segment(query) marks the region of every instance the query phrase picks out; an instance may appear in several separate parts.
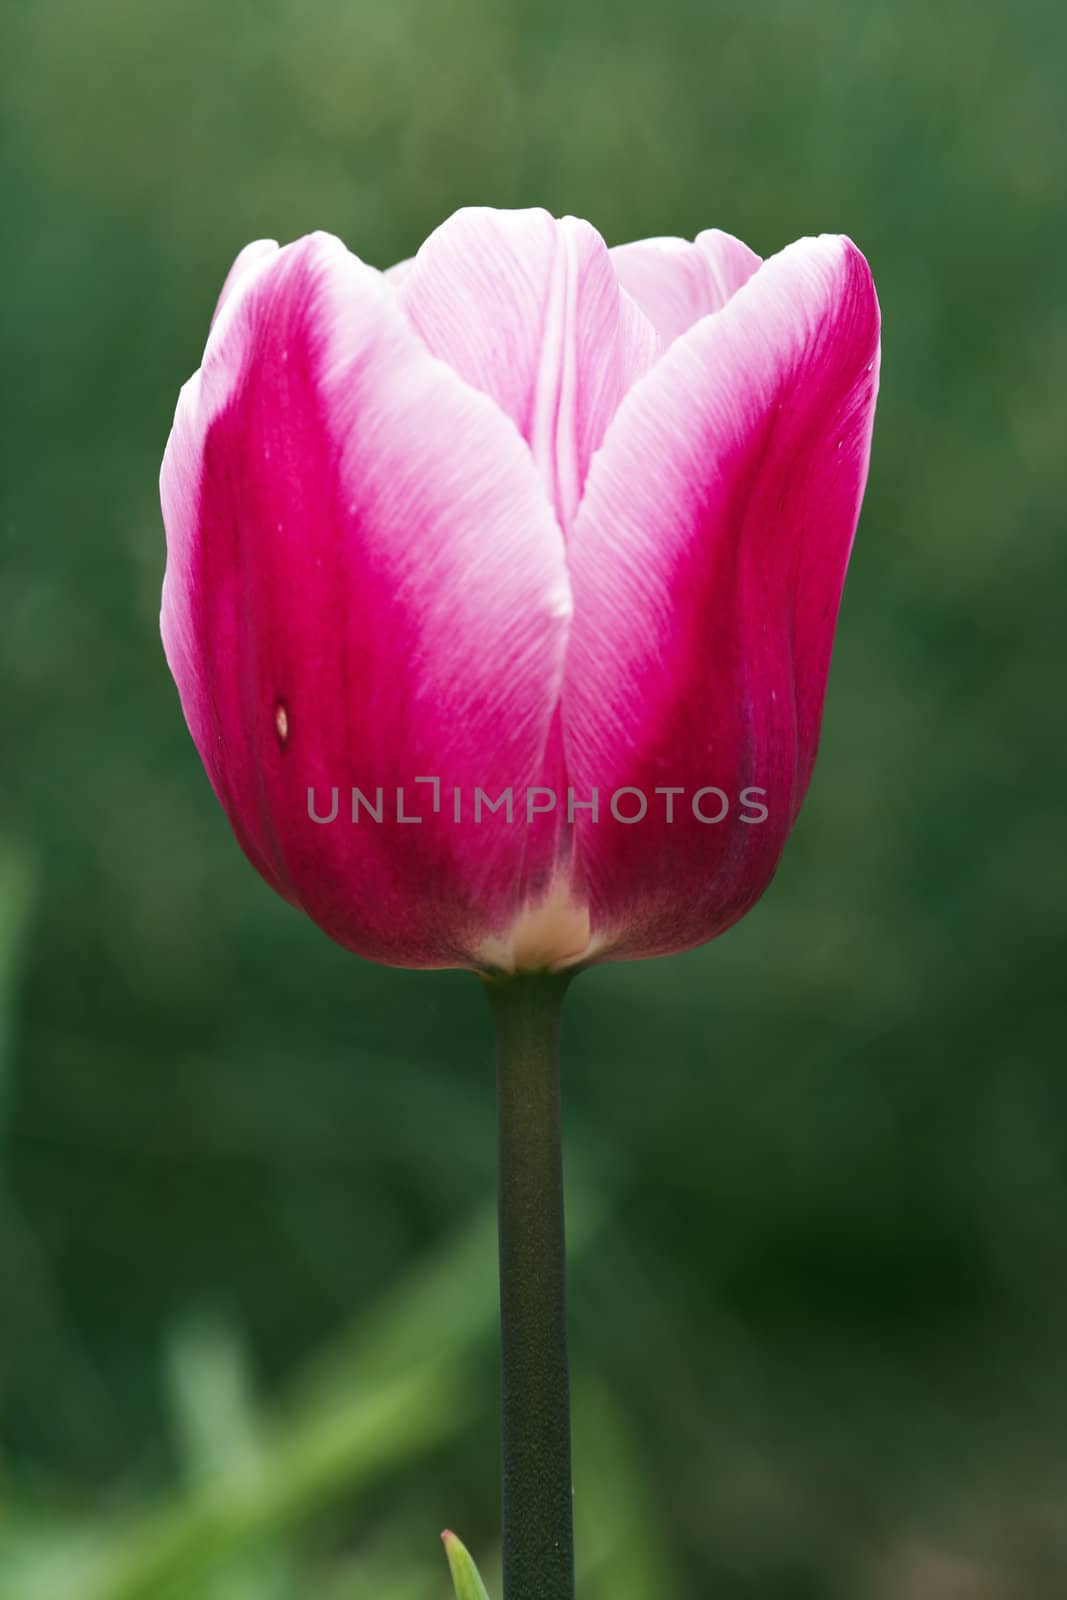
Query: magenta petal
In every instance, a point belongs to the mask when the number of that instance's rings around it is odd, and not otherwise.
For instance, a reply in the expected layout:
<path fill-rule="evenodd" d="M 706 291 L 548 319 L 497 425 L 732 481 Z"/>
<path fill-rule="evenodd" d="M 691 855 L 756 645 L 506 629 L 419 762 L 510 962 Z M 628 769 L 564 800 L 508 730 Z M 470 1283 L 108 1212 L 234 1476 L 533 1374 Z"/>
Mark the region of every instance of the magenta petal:
<path fill-rule="evenodd" d="M 878 370 L 879 312 L 867 264 L 848 239 L 826 237 L 798 242 L 764 264 L 721 310 L 684 333 L 623 402 L 593 465 L 568 550 L 575 610 L 564 692 L 563 729 L 569 780 L 578 793 L 633 785 L 650 796 L 650 817 L 636 827 L 579 814 L 574 869 L 576 888 L 590 899 L 594 940 L 617 955 L 650 956 L 708 940 L 741 916 L 768 884 L 808 783 L 815 755 L 836 616 L 867 470 Z M 730 797 L 729 816 L 719 824 L 697 821 L 689 797 L 705 786 L 717 786 Z M 765 790 L 768 819 L 740 822 L 740 792 L 751 785 Z M 652 798 L 657 788 L 683 788 L 672 823 L 665 822 L 667 796 Z M 708 796 L 701 810 L 716 816 L 720 802 Z"/>
<path fill-rule="evenodd" d="M 760 266 L 760 257 L 741 241 L 718 229 L 703 231 L 694 242 L 675 238 L 650 239 L 614 247 L 610 253 L 620 283 L 645 313 L 667 345 L 703 316 L 719 311 Z"/>
<path fill-rule="evenodd" d="M 429 237 L 396 285 L 401 305 L 428 348 L 470 384 L 487 393 L 510 416 L 529 445 L 564 530 L 572 523 L 592 458 L 624 393 L 655 359 L 661 347 L 653 327 L 618 284 L 606 245 L 589 223 L 570 217 L 558 221 L 542 210 L 507 212 L 473 208 L 459 211 Z"/>
<path fill-rule="evenodd" d="M 162 620 L 164 643 L 193 737 L 241 844 L 270 883 L 358 954 L 401 965 L 474 965 L 485 937 L 506 932 L 532 881 L 552 871 L 529 830 L 452 820 L 450 789 L 537 784 L 559 694 L 571 605 L 562 538 L 526 446 L 491 401 L 432 359 L 408 326 L 385 279 L 320 234 L 246 264 L 236 277 L 215 324 L 201 370 L 183 389 L 160 480 L 169 547 Z M 350 821 L 351 786 L 385 802 L 385 821 Z M 323 825 L 308 817 L 308 790 L 324 816 L 339 789 L 339 818 Z M 394 821 L 397 787 L 405 788 L 404 813 L 425 819 L 413 825 Z M 431 786 L 413 783 L 419 777 L 441 779 L 440 812 Z"/>

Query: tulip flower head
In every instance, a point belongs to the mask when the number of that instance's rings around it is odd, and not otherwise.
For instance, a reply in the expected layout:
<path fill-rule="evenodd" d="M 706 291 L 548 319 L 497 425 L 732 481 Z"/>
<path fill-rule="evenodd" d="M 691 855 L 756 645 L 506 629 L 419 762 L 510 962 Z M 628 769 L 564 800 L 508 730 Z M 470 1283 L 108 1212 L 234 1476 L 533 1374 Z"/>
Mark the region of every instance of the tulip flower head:
<path fill-rule="evenodd" d="M 664 954 L 715 938 L 745 913 L 768 886 L 812 775 L 838 606 L 867 472 L 878 373 L 880 316 L 867 262 L 846 237 L 805 238 L 764 261 L 724 232 L 608 247 L 584 220 L 469 208 L 438 227 L 412 259 L 382 274 L 327 235 L 247 246 L 225 282 L 200 369 L 182 390 L 160 480 L 169 554 L 161 611 L 164 647 L 201 760 L 245 853 L 272 887 L 353 952 L 394 965 L 504 972 Z"/>

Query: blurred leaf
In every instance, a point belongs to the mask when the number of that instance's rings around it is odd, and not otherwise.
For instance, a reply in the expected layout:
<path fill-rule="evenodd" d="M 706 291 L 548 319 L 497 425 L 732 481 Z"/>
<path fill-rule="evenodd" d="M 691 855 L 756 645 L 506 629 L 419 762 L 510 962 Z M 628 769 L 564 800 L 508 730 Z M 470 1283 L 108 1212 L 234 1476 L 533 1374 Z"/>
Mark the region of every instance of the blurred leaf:
<path fill-rule="evenodd" d="M 167 1368 L 175 1425 L 189 1477 L 194 1480 L 256 1461 L 262 1449 L 247 1356 L 233 1319 L 202 1313 L 184 1318 L 173 1330 L 167 1349 Z"/>
<path fill-rule="evenodd" d="M 175 1431 L 190 1483 L 246 1468 L 253 1469 L 262 1456 L 263 1443 L 250 1372 L 248 1354 L 233 1318 L 204 1312 L 185 1317 L 172 1331 L 167 1350 L 167 1368 Z M 268 1533 L 219 1572 L 199 1579 L 205 1600 L 282 1600 L 293 1588 L 292 1558 L 282 1530 L 276 1536 Z"/>
<path fill-rule="evenodd" d="M 579 1590 L 589 1600 L 668 1600 L 681 1592 L 675 1565 L 663 1535 L 654 1474 L 648 1471 L 621 1396 L 613 1393 L 595 1373 L 582 1367 L 574 1374 L 574 1430 L 581 1447 L 576 1451 L 575 1484 L 576 1542 L 579 1564 Z"/>
<path fill-rule="evenodd" d="M 464 1397 L 454 1375 L 429 1369 L 380 1387 L 376 1392 L 336 1401 L 330 1412 L 300 1416 L 273 1430 L 260 1463 L 223 1473 L 167 1510 L 142 1516 L 101 1558 L 96 1580 L 70 1590 L 72 1600 L 159 1600 L 188 1593 L 205 1570 L 256 1540 L 299 1523 L 340 1496 L 352 1497 L 365 1490 L 379 1487 L 388 1474 L 424 1452 L 433 1450 L 463 1424 Z"/>

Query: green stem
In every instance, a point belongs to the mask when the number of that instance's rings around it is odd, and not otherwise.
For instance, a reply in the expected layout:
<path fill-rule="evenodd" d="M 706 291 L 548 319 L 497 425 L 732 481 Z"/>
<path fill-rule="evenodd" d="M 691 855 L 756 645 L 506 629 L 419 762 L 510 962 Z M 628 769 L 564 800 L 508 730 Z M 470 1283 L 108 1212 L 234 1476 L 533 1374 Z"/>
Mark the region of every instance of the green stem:
<path fill-rule="evenodd" d="M 497 1040 L 502 1411 L 502 1481 L 504 1600 L 574 1600 L 574 1576 L 569 1387 L 566 1326 L 565 1247 L 560 1117 L 559 1030 L 561 1006 L 569 975 L 523 974 L 489 984 Z"/>

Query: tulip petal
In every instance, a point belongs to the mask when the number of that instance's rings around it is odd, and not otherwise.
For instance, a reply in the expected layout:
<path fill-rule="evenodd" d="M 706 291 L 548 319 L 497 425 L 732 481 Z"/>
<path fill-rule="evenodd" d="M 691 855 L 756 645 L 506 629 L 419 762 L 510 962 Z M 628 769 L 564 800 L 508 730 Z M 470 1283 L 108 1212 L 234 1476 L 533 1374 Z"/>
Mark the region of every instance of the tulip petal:
<path fill-rule="evenodd" d="M 879 311 L 866 261 L 847 239 L 801 240 L 764 264 L 720 311 L 689 328 L 624 400 L 592 468 L 568 551 L 575 608 L 563 698 L 563 736 L 569 779 L 580 801 L 596 785 L 605 799 L 620 786 L 638 787 L 650 800 L 649 815 L 637 826 L 577 813 L 573 892 L 589 899 L 594 939 L 610 954 L 643 957 L 704 942 L 736 921 L 767 886 L 807 786 L 816 750 L 836 615 L 867 471 L 878 369 Z M 699 821 L 690 804 L 695 792 L 713 785 L 729 796 L 729 815 L 720 823 Z M 741 822 L 740 793 L 749 785 L 766 791 L 767 820 Z M 722 804 L 710 793 L 697 802 L 704 817 L 716 817 Z M 668 788 L 683 788 L 667 823 Z M 632 815 L 638 802 L 626 796 L 620 809 Z"/>
<path fill-rule="evenodd" d="M 652 322 L 667 345 L 703 316 L 720 310 L 761 265 L 761 258 L 740 240 L 718 229 L 709 229 L 699 234 L 694 242 L 676 238 L 655 238 L 614 247 L 610 253 L 620 283 Z"/>
<path fill-rule="evenodd" d="M 618 284 L 604 240 L 588 223 L 569 216 L 559 221 L 540 209 L 510 212 L 471 208 L 459 211 L 428 238 L 396 286 L 402 307 L 429 349 L 469 383 L 488 394 L 510 416 L 529 445 L 564 531 L 571 526 L 592 459 L 625 392 L 659 355 L 660 341 L 648 320 Z"/>
<path fill-rule="evenodd" d="M 383 277 L 395 288 L 399 288 L 400 284 L 410 271 L 414 257 L 400 260 L 383 270 Z"/>
<path fill-rule="evenodd" d="M 224 306 L 236 289 L 243 284 L 246 278 L 277 253 L 279 246 L 276 240 L 257 240 L 246 245 L 238 254 L 225 280 L 217 301 L 215 311 L 212 318 L 212 327 L 217 320 Z"/>
<path fill-rule="evenodd" d="M 452 791 L 538 783 L 560 690 L 571 603 L 562 538 L 527 449 L 494 404 L 428 355 L 399 310 L 393 288 L 334 239 L 319 235 L 258 258 L 238 274 L 211 333 L 202 369 L 182 392 L 160 480 L 169 551 L 161 617 L 165 648 L 201 758 L 245 852 L 273 886 L 350 949 L 382 961 L 411 966 L 475 965 L 486 934 L 504 934 L 535 883 L 551 875 L 554 836 L 492 818 L 454 821 Z M 349 820 L 352 785 L 374 805 L 382 788 L 383 822 Z M 328 815 L 336 788 L 340 814 L 328 824 L 309 817 L 309 789 L 318 815 Z M 396 789 L 405 789 L 402 814 L 423 821 L 396 822 Z"/>

